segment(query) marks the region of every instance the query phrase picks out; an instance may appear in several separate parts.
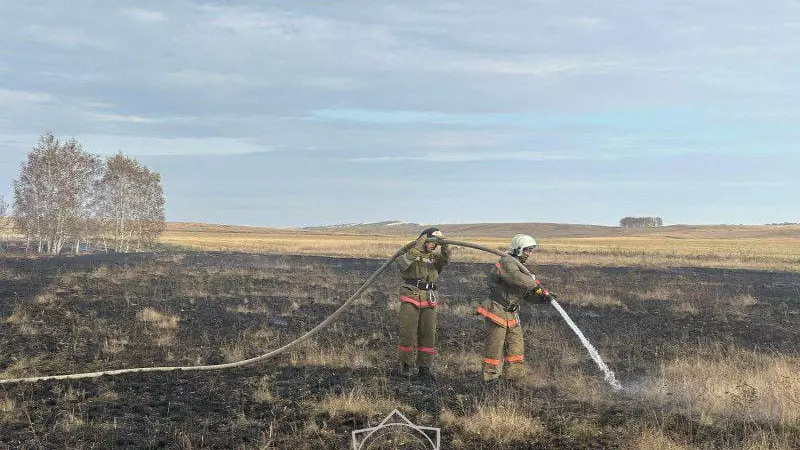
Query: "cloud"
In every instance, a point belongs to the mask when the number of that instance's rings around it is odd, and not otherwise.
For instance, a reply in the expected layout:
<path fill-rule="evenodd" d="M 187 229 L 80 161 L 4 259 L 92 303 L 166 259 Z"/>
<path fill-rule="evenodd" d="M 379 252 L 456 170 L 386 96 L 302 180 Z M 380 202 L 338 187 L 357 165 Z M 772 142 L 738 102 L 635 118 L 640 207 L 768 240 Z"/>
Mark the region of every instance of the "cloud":
<path fill-rule="evenodd" d="M 91 153 L 103 155 L 111 155 L 121 151 L 126 155 L 147 156 L 207 155 L 232 155 L 270 152 L 274 148 L 250 142 L 244 139 L 228 138 L 168 138 L 110 135 L 97 134 L 83 134 L 75 136 L 85 149 Z"/>
<path fill-rule="evenodd" d="M 122 11 L 123 14 L 129 18 L 135 21 L 145 23 L 156 23 L 166 21 L 167 17 L 162 12 L 138 8 L 130 8 Z"/>
<path fill-rule="evenodd" d="M 37 24 L 33 24 L 27 27 L 26 34 L 28 39 L 53 46 L 69 49 L 88 48 L 98 50 L 110 50 L 112 46 L 109 41 L 91 35 L 85 30 L 80 28 L 57 25 L 51 26 L 46 26 Z"/>
<path fill-rule="evenodd" d="M 350 159 L 353 162 L 384 162 L 417 161 L 434 162 L 438 163 L 501 161 L 559 161 L 585 159 L 581 157 L 560 152 L 515 151 L 517 152 L 492 152 L 488 153 L 470 152 L 433 152 L 420 155 L 399 156 L 363 157 Z"/>
<path fill-rule="evenodd" d="M 12 107 L 21 104 L 35 104 L 50 103 L 56 100 L 49 94 L 44 92 L 29 92 L 4 89 L 0 89 L 0 105 L 7 104 Z"/>
<path fill-rule="evenodd" d="M 132 115 L 109 114 L 97 113 L 93 113 L 89 115 L 98 121 L 105 122 L 112 122 L 135 123 L 154 123 L 157 122 L 153 119 L 144 117 Z"/>
<path fill-rule="evenodd" d="M 165 78 L 166 82 L 185 88 L 206 87 L 216 87 L 247 84 L 247 81 L 243 75 L 235 73 L 229 73 L 187 69 L 167 74 Z"/>
<path fill-rule="evenodd" d="M 602 74 L 621 67 L 625 67 L 624 63 L 600 58 L 590 58 L 586 57 L 574 58 L 559 58 L 555 57 L 539 58 L 524 57 L 510 58 L 488 58 L 482 57 L 445 62 L 442 66 L 437 66 L 438 70 L 443 70 L 457 72 L 475 72 L 502 75 L 529 76 L 544 77 L 558 75 L 581 74 Z"/>

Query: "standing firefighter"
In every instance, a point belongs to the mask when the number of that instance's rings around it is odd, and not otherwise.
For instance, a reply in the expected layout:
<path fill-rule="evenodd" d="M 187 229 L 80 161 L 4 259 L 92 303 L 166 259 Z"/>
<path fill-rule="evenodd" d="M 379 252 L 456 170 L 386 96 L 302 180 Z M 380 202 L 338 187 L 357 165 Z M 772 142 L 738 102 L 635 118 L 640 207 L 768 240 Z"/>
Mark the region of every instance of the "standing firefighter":
<path fill-rule="evenodd" d="M 524 374 L 524 341 L 518 311 L 522 300 L 533 302 L 545 302 L 556 296 L 547 291 L 535 277 L 524 273 L 514 260 L 524 263 L 537 246 L 535 239 L 529 235 L 517 234 L 512 238 L 508 255 L 502 257 L 492 268 L 488 278 L 490 290 L 490 300 L 477 309 L 477 313 L 485 317 L 486 327 L 486 338 L 483 355 L 483 380 L 487 382 L 497 380 L 501 374 L 501 366 L 505 361 L 505 376 L 510 379 L 520 379 Z"/>
<path fill-rule="evenodd" d="M 416 363 L 418 367 L 418 375 L 422 378 L 432 377 L 430 370 L 436 352 L 436 310 L 438 303 L 435 284 L 441 272 L 450 259 L 451 249 L 446 245 L 442 245 L 440 254 L 432 252 L 437 248 L 436 242 L 430 240 L 444 237 L 438 228 L 431 227 L 425 230 L 420 234 L 415 243 L 405 254 L 397 258 L 397 264 L 400 269 L 403 283 L 400 289 L 400 338 L 398 350 L 403 376 L 410 376 L 413 357 L 415 346 L 417 351 Z"/>

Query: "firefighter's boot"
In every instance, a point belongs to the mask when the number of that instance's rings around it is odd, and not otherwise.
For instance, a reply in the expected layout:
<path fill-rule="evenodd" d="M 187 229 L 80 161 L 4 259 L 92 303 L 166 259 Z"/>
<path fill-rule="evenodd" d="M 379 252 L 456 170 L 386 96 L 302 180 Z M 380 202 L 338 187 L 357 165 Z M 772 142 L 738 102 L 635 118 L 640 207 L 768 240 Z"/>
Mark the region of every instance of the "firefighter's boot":
<path fill-rule="evenodd" d="M 418 377 L 420 381 L 427 382 L 431 382 L 435 381 L 435 378 L 431 371 L 429 367 L 419 367 L 418 372 Z"/>

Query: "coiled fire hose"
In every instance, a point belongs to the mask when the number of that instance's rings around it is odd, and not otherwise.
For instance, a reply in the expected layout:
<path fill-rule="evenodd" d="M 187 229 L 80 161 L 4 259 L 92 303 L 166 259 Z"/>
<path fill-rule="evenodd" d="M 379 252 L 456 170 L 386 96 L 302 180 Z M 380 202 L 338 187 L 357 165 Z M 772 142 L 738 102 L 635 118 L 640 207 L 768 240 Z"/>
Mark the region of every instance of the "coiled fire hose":
<path fill-rule="evenodd" d="M 203 371 L 222 370 L 250 365 L 273 357 L 289 350 L 311 337 L 327 326 L 334 320 L 373 283 L 376 278 L 401 255 L 405 253 L 416 242 L 409 242 L 398 250 L 375 271 L 359 288 L 356 292 L 343 303 L 340 307 L 324 320 L 303 335 L 281 347 L 260 355 L 240 361 L 222 364 L 190 366 L 172 366 L 131 368 L 71 374 L 42 376 L 6 379 L 0 380 L 0 384 L 29 383 L 51 380 L 73 380 L 93 378 L 131 373 L 187 371 Z M 556 301 L 552 298 L 551 303 L 559 312 L 587 349 L 593 359 L 606 375 L 606 381 L 616 390 L 622 389 L 620 385 L 594 348 L 583 335 L 574 323 Z M 502 256 L 506 256 L 504 252 L 477 244 L 466 242 L 443 239 L 436 239 L 437 244 L 446 244 L 480 250 Z M 515 259 L 522 271 L 530 276 L 530 273 L 524 265 Z"/>

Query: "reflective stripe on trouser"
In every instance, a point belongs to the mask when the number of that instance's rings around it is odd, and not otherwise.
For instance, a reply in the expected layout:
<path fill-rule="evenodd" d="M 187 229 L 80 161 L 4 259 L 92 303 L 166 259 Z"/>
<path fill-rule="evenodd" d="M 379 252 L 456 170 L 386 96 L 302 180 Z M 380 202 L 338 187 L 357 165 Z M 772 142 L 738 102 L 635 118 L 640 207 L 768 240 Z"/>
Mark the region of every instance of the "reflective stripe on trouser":
<path fill-rule="evenodd" d="M 521 327 L 514 327 L 508 328 L 500 326 L 486 317 L 485 322 L 486 337 L 483 354 L 483 379 L 487 381 L 498 378 L 501 374 L 503 368 L 507 378 L 515 379 L 524 376 L 524 341 Z"/>
<path fill-rule="evenodd" d="M 414 359 L 413 348 L 417 349 L 416 363 L 417 367 L 431 367 L 436 351 L 435 345 L 436 341 L 436 324 L 437 320 L 435 308 L 418 308 L 409 302 L 401 302 L 399 315 L 400 323 L 400 340 L 398 348 L 398 354 L 401 362 L 411 365 Z"/>

